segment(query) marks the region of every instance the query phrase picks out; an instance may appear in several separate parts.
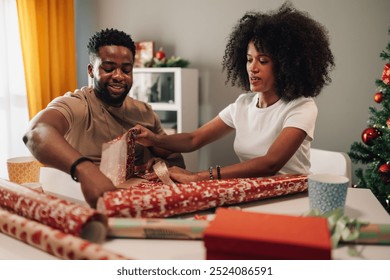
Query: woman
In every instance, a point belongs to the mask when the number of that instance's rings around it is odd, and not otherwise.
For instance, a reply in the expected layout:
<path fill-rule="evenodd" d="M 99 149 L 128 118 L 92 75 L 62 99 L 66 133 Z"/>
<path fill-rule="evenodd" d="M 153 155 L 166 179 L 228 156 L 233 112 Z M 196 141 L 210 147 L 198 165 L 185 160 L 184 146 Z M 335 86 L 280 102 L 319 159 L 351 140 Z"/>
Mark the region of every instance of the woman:
<path fill-rule="evenodd" d="M 192 132 L 166 136 L 155 134 L 140 125 L 136 126 L 138 133 L 137 142 L 145 146 L 156 146 L 177 152 L 191 152 L 228 134 L 235 131 L 234 149 L 241 163 L 221 167 L 211 167 L 207 170 L 193 173 L 174 166 L 169 169 L 171 178 L 181 183 L 211 179 L 269 176 L 279 174 L 309 173 L 310 164 L 309 159 L 310 144 L 313 139 L 317 112 L 317 107 L 312 97 L 319 95 L 323 87 L 331 81 L 328 73 L 334 66 L 334 58 L 329 46 L 329 40 L 325 28 L 307 14 L 297 10 L 288 2 L 275 12 L 266 13 L 254 12 L 246 13 L 239 21 L 230 34 L 223 59 L 223 68 L 227 73 L 227 80 L 234 86 L 238 86 L 247 92 L 240 95 L 235 102 L 224 109 L 214 119 Z"/>

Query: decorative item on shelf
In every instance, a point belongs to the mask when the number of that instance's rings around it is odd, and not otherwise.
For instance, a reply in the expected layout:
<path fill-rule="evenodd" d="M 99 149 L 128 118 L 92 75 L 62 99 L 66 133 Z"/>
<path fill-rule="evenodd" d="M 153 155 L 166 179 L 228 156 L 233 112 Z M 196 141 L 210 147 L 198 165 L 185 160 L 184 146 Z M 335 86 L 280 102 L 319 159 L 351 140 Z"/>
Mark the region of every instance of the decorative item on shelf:
<path fill-rule="evenodd" d="M 167 58 L 166 54 L 162 47 L 159 48 L 159 49 L 153 57 L 144 63 L 145 68 L 146 67 L 177 67 L 184 68 L 188 66 L 189 65 L 189 61 L 181 58 L 182 57 L 176 56 L 172 56 L 169 58 Z"/>
<path fill-rule="evenodd" d="M 153 59 L 154 53 L 154 42 L 152 41 L 144 41 L 142 42 L 135 42 L 136 50 L 134 65 L 134 67 L 146 67 L 145 64 L 146 63 L 152 59 Z"/>
<path fill-rule="evenodd" d="M 164 52 L 162 47 L 160 47 L 159 51 L 156 52 L 155 57 L 159 60 L 161 61 L 166 58 L 166 56 L 165 52 Z"/>

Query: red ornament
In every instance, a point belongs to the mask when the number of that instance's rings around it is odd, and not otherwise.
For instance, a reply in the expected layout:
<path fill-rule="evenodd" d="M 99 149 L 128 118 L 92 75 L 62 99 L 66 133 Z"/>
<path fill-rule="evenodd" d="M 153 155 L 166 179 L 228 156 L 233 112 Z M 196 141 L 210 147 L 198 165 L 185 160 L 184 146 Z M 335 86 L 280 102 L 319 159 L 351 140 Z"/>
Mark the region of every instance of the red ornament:
<path fill-rule="evenodd" d="M 390 117 L 386 122 L 388 128 L 390 129 Z"/>
<path fill-rule="evenodd" d="M 374 140 L 381 136 L 382 134 L 382 133 L 379 129 L 370 127 L 365 129 L 362 134 L 362 139 L 365 144 L 370 146 L 374 144 Z"/>
<path fill-rule="evenodd" d="M 378 170 L 381 176 L 381 179 L 386 183 L 390 183 L 390 166 L 389 162 L 386 163 L 381 165 Z"/>
<path fill-rule="evenodd" d="M 374 101 L 377 103 L 381 103 L 383 99 L 383 93 L 381 92 L 377 92 L 374 96 Z"/>
<path fill-rule="evenodd" d="M 166 56 L 166 55 L 162 48 L 160 48 L 159 51 L 156 52 L 155 57 L 159 60 L 163 60 Z"/>
<path fill-rule="evenodd" d="M 384 69 L 382 75 L 382 80 L 386 85 L 390 86 L 390 63 L 386 63 L 388 64 L 385 64 Z"/>

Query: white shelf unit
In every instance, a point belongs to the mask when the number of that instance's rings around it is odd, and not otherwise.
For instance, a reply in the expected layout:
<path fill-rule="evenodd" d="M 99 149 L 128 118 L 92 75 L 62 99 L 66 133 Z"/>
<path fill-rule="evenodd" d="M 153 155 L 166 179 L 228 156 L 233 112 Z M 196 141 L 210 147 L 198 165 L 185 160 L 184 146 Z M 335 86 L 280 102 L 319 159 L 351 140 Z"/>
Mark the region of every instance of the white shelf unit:
<path fill-rule="evenodd" d="M 166 130 L 167 134 L 185 132 L 190 132 L 198 128 L 199 122 L 199 74 L 197 69 L 169 67 L 162 68 L 133 68 L 133 85 L 129 95 L 134 98 L 144 101 L 150 104 L 155 112 L 159 115 L 164 129 Z M 198 151 L 183 154 L 187 169 L 193 171 L 198 171 Z"/>

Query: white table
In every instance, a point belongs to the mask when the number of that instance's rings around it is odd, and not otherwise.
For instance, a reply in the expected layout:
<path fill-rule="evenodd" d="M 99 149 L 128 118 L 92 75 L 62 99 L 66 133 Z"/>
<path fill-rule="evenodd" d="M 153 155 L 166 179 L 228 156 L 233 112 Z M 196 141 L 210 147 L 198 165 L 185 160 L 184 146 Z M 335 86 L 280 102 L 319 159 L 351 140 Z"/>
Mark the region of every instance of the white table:
<path fill-rule="evenodd" d="M 108 250 L 119 253 L 124 256 L 130 258 L 149 260 L 157 260 L 161 259 L 174 260 L 200 260 L 205 258 L 205 249 L 202 240 L 168 240 L 146 239 L 115 239 L 106 241 L 103 245 Z M 372 223 L 385 224 L 390 224 L 390 217 L 377 200 L 370 190 L 366 189 L 357 189 L 349 188 L 347 196 L 345 214 L 351 218 L 355 218 Z M 250 211 L 269 213 L 299 215 L 307 212 L 309 207 L 308 198 L 306 193 L 276 198 L 274 198 L 240 205 L 241 208 Z M 55 257 L 8 236 L 0 233 L 0 259 L 55 259 Z M 332 251 L 332 259 L 373 259 L 377 260 L 381 259 L 390 260 L 390 246 L 362 245 L 353 245 L 361 255 L 353 257 L 348 254 L 348 245 L 341 245 Z"/>

